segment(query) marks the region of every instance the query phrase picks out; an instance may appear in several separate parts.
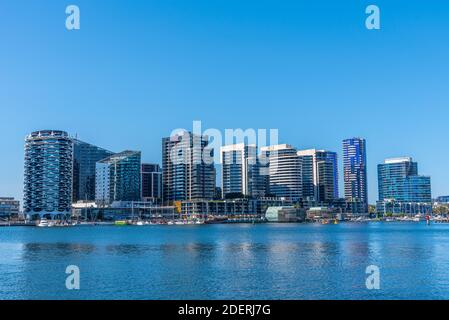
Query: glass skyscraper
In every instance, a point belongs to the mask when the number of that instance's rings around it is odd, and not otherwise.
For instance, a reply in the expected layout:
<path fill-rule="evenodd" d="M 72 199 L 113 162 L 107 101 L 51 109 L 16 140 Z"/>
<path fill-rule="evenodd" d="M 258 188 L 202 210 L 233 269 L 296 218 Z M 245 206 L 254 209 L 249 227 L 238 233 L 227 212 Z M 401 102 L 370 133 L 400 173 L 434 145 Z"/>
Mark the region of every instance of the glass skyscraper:
<path fill-rule="evenodd" d="M 355 205 L 351 207 L 358 209 L 359 213 L 364 213 L 368 212 L 368 201 L 367 178 L 366 141 L 361 138 L 352 138 L 343 140 L 343 166 L 344 182 L 345 200 Z"/>
<path fill-rule="evenodd" d="M 261 176 L 260 165 L 257 155 L 257 145 L 246 145 L 242 143 L 240 144 L 222 146 L 221 151 L 222 177 L 222 187 L 223 199 L 232 194 L 253 197 L 263 197 L 265 194 L 266 185 L 264 176 Z"/>
<path fill-rule="evenodd" d="M 141 171 L 141 198 L 145 201 L 149 201 L 160 202 L 162 198 L 162 170 L 158 164 L 153 164 L 143 163 Z"/>
<path fill-rule="evenodd" d="M 63 218 L 71 214 L 72 193 L 73 159 L 73 141 L 66 132 L 55 130 L 44 130 L 34 132 L 26 137 L 25 148 L 24 183 L 24 212 L 30 220 L 44 217 L 49 218 Z"/>
<path fill-rule="evenodd" d="M 303 199 L 313 200 L 318 203 L 330 203 L 339 197 L 338 186 L 338 175 L 337 154 L 334 152 L 323 150 L 309 149 L 296 152 L 301 160 L 302 176 L 302 181 Z"/>
<path fill-rule="evenodd" d="M 190 132 L 180 132 L 180 133 L 162 139 L 162 155 L 163 177 L 163 198 L 165 203 L 172 203 L 176 201 L 207 199 L 213 199 L 215 195 L 216 181 L 216 173 L 213 161 L 214 150 L 208 147 L 208 136 L 195 135 Z M 205 161 L 206 158 L 211 161 Z"/>
<path fill-rule="evenodd" d="M 404 157 L 399 158 L 386 159 L 383 164 L 378 164 L 378 184 L 379 192 L 378 211 L 386 210 L 385 207 L 385 203 L 391 203 L 392 201 L 400 204 L 402 209 L 408 207 L 401 204 L 426 203 L 431 204 L 431 177 L 418 175 L 418 164 L 413 161 L 411 157 Z"/>
<path fill-rule="evenodd" d="M 96 163 L 96 202 L 102 205 L 108 205 L 115 201 L 140 201 L 141 197 L 140 189 L 141 187 L 141 152 L 137 151 L 122 151 Z"/>
<path fill-rule="evenodd" d="M 76 139 L 74 139 L 73 182 L 73 194 L 72 201 L 75 202 L 82 200 L 83 201 L 95 201 L 95 191 L 96 163 L 101 160 L 107 158 L 115 153 L 81 141 Z"/>
<path fill-rule="evenodd" d="M 297 150 L 292 146 L 285 144 L 261 147 L 262 157 L 268 160 L 268 195 L 284 198 L 293 201 L 299 201 L 302 196 L 302 160 L 297 154 Z"/>

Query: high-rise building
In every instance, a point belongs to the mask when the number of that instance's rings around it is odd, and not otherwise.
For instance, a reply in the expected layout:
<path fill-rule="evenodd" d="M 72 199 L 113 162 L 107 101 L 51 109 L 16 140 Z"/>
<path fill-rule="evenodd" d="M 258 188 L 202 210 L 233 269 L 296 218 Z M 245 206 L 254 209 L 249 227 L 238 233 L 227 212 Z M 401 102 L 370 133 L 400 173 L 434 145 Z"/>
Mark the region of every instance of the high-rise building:
<path fill-rule="evenodd" d="M 359 138 L 351 138 L 343 140 L 343 163 L 344 181 L 345 199 L 352 204 L 359 204 L 359 206 L 352 206 L 358 208 L 364 213 L 368 212 L 368 197 L 367 186 L 366 143 L 365 139 Z"/>
<path fill-rule="evenodd" d="M 288 144 L 280 144 L 261 148 L 261 151 L 263 158 L 268 160 L 268 194 L 273 196 L 280 197 L 293 201 L 298 201 L 302 196 L 302 160 L 297 154 L 297 150 Z"/>
<path fill-rule="evenodd" d="M 163 177 L 163 198 L 165 203 L 172 203 L 175 201 L 179 201 L 201 199 L 213 199 L 215 195 L 216 179 L 216 173 L 213 161 L 213 149 L 208 147 L 208 136 L 195 135 L 189 132 L 181 132 L 179 133 L 162 139 L 162 155 Z"/>
<path fill-rule="evenodd" d="M 82 200 L 83 201 L 95 201 L 95 191 L 96 185 L 95 181 L 96 173 L 96 163 L 101 160 L 107 158 L 115 153 L 81 141 L 77 139 L 74 139 L 73 170 L 73 194 L 72 201 L 75 202 Z"/>
<path fill-rule="evenodd" d="M 19 214 L 20 206 L 20 202 L 11 197 L 0 197 L 0 219 L 8 219 L 12 217 L 17 217 Z"/>
<path fill-rule="evenodd" d="M 418 167 L 417 163 L 413 161 L 411 157 L 396 158 L 386 159 L 383 164 L 378 164 L 378 176 L 379 198 L 376 205 L 378 214 L 426 214 L 432 212 L 431 185 L 431 181 L 430 177 L 418 175 Z"/>
<path fill-rule="evenodd" d="M 140 201 L 141 195 L 140 190 L 141 184 L 140 180 L 141 176 L 141 152 L 137 151 L 125 151 L 115 154 L 97 162 L 96 167 L 96 202 L 102 205 L 108 205 L 115 201 Z"/>
<path fill-rule="evenodd" d="M 319 203 L 330 203 L 339 198 L 338 187 L 338 174 L 337 155 L 335 152 L 313 149 L 309 149 L 307 150 L 302 150 L 297 152 L 297 154 L 301 160 L 302 170 L 302 181 L 303 199 L 313 200 Z"/>
<path fill-rule="evenodd" d="M 147 201 L 160 202 L 162 198 L 162 170 L 158 164 L 154 164 L 142 163 L 141 172 L 141 196 L 142 200 Z"/>
<path fill-rule="evenodd" d="M 401 158 L 396 158 L 386 159 L 383 164 L 378 164 L 378 175 L 379 201 L 390 200 L 394 200 L 400 202 L 422 202 L 431 203 L 431 184 L 430 177 L 418 175 L 418 163 L 413 161 L 411 157 L 403 157 Z"/>
<path fill-rule="evenodd" d="M 242 142 L 241 144 L 229 145 L 221 147 L 222 181 L 222 185 L 223 199 L 230 195 L 239 195 L 251 197 L 263 197 L 265 194 L 265 189 L 266 187 L 264 178 L 261 174 L 260 169 L 260 165 L 257 154 L 257 145 L 246 145 Z"/>
<path fill-rule="evenodd" d="M 34 132 L 26 137 L 25 148 L 24 187 L 24 213 L 31 219 L 46 217 L 51 218 L 61 218 L 71 213 L 72 194 L 73 158 L 73 141 L 66 132 L 55 130 L 43 130 Z"/>

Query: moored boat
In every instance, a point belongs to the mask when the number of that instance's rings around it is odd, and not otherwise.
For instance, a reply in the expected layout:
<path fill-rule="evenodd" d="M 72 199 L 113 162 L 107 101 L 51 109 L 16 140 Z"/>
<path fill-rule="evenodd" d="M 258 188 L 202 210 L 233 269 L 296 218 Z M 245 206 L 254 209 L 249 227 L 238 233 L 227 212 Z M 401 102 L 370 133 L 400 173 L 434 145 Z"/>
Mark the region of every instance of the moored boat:
<path fill-rule="evenodd" d="M 48 227 L 50 226 L 48 220 L 46 218 L 42 218 L 37 225 L 39 227 Z"/>

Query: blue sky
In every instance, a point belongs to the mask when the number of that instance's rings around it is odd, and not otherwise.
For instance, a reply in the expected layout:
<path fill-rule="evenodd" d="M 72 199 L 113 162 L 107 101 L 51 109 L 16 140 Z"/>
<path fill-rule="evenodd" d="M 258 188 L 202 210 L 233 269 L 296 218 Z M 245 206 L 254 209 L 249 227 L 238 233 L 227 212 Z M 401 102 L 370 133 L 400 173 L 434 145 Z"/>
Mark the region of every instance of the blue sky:
<path fill-rule="evenodd" d="M 279 128 L 281 142 L 289 143 L 301 149 L 315 147 L 337 151 L 341 160 L 342 138 L 361 136 L 367 138 L 370 202 L 377 200 L 377 182 L 376 165 L 388 157 L 410 155 L 418 162 L 420 173 L 432 176 L 433 196 L 449 194 L 449 151 L 447 147 L 449 110 L 449 4 L 442 1 L 380 1 L 170 0 L 149 1 L 101 0 L 45 1 L 1 0 L 0 5 L 0 102 L 1 120 L 0 195 L 22 197 L 23 169 L 23 144 L 26 133 L 41 129 L 63 129 L 85 141 L 116 151 L 127 149 L 143 150 L 143 160 L 161 162 L 161 138 L 176 128 L 191 128 L 193 120 L 201 120 L 204 128 Z M 70 4 L 79 5 L 81 12 L 81 31 L 65 30 L 65 7 Z M 365 28 L 365 7 L 374 3 L 381 8 L 381 30 L 371 31 Z"/>

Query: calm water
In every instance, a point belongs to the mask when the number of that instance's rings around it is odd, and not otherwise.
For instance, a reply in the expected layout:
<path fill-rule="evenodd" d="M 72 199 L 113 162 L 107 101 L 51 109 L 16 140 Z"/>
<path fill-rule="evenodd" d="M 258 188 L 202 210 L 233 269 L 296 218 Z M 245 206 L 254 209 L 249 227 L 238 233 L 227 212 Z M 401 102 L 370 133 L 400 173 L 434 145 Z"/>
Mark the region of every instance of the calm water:
<path fill-rule="evenodd" d="M 374 223 L 370 224 L 302 225 L 291 224 L 184 226 L 41 228 L 0 228 L 0 299 L 386 299 L 449 299 L 449 225 L 434 225 L 398 223 Z M 65 288 L 65 268 L 69 265 L 78 265 L 81 271 L 81 291 L 70 291 Z M 381 268 L 381 291 L 368 291 L 365 286 L 365 268 L 371 264 Z"/>

